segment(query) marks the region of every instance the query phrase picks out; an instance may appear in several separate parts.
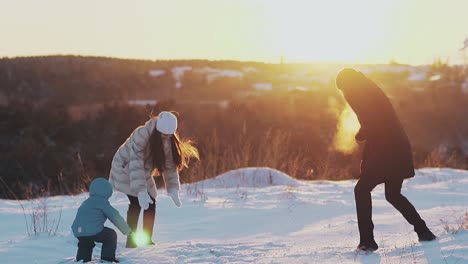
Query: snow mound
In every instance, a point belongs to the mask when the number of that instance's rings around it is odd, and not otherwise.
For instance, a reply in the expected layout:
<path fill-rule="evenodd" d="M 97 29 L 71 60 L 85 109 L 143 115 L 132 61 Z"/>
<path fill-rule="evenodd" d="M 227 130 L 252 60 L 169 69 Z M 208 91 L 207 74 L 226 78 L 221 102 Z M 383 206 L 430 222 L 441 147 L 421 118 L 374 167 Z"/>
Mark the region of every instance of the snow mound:
<path fill-rule="evenodd" d="M 194 184 L 198 187 L 203 188 L 241 188 L 239 187 L 263 188 L 271 186 L 285 185 L 286 186 L 300 186 L 299 181 L 278 170 L 266 167 L 254 167 L 250 168 L 243 168 L 229 171 L 214 178 L 205 180 Z"/>
<path fill-rule="evenodd" d="M 423 168 L 415 170 L 416 174 L 412 183 L 417 184 L 428 184 L 440 182 L 446 182 L 451 183 L 454 181 L 463 181 L 468 180 L 468 171 L 464 170 L 448 168 Z"/>

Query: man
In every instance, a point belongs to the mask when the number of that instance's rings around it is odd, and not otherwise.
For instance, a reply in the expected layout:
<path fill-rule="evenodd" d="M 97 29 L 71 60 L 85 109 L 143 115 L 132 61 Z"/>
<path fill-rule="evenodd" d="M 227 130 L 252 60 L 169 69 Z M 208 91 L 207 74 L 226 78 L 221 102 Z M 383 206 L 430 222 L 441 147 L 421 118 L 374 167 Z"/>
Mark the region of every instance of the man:
<path fill-rule="evenodd" d="M 357 116 L 361 126 L 360 130 L 356 136 L 356 141 L 365 141 L 365 145 L 361 165 L 361 172 L 359 180 L 354 189 L 360 239 L 358 249 L 365 251 L 374 251 L 379 248 L 375 241 L 373 232 L 371 192 L 378 184 L 385 183 L 385 192 L 386 200 L 394 206 L 414 228 L 419 237 L 419 241 L 431 241 L 437 237 L 430 231 L 412 204 L 401 193 L 403 180 L 415 176 L 411 147 L 407 136 L 389 100 L 383 92 L 376 84 L 361 73 L 351 68 L 345 68 L 339 72 L 336 78 L 336 84 L 346 100 Z"/>

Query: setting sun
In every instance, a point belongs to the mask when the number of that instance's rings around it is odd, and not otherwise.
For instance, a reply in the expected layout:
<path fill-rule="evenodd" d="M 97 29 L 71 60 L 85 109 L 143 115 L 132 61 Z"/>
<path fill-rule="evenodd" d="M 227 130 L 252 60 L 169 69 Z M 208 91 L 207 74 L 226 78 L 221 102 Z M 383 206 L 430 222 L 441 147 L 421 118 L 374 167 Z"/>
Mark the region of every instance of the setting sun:
<path fill-rule="evenodd" d="M 367 1 L 320 1 L 297 1 L 292 3 L 274 2 L 266 7 L 270 15 L 268 22 L 273 29 L 271 33 L 272 37 L 272 54 L 282 54 L 287 60 L 298 61 L 368 61 L 379 59 L 386 59 L 381 56 L 389 56 L 386 52 L 380 56 L 379 53 L 389 48 L 387 41 L 391 38 L 393 33 L 389 30 L 391 11 L 390 9 L 395 2 L 380 2 L 365 0 Z"/>

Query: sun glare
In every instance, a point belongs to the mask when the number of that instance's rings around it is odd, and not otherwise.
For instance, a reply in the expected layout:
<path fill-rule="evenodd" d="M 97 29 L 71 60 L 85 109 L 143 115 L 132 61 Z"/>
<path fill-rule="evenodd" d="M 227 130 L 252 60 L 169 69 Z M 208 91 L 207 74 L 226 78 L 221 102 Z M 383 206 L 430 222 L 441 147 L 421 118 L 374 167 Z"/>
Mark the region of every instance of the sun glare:
<path fill-rule="evenodd" d="M 274 1 L 268 2 L 267 8 L 269 15 L 269 26 L 274 30 L 271 30 L 272 46 L 271 44 L 272 53 L 283 56 L 287 61 L 350 61 L 357 62 L 387 55 L 385 51 L 386 47 L 385 37 L 389 38 L 388 25 L 388 14 L 385 7 L 391 3 L 387 1 L 378 4 L 371 0 L 343 1 L 329 0 L 331 1 L 300 1 L 284 2 Z M 380 8 L 373 8 L 380 4 Z M 368 12 L 374 9 L 378 11 Z"/>
<path fill-rule="evenodd" d="M 145 232 L 139 231 L 133 235 L 133 239 L 136 245 L 139 247 L 147 245 L 150 238 L 149 237 Z"/>

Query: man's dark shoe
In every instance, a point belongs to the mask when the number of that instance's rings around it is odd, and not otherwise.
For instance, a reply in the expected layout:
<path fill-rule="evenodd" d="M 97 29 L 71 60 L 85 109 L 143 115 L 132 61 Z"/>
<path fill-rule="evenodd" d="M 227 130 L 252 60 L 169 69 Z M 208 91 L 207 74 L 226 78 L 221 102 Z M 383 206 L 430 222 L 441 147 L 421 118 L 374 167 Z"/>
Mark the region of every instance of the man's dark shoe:
<path fill-rule="evenodd" d="M 427 241 L 432 241 L 436 239 L 436 236 L 428 229 L 425 230 L 420 232 L 417 232 L 418 236 L 420 242 Z"/>
<path fill-rule="evenodd" d="M 106 262 L 115 263 L 119 263 L 121 262 L 114 258 L 112 259 L 108 259 L 104 258 L 100 260 L 102 261 L 100 262 Z"/>
<path fill-rule="evenodd" d="M 378 246 L 376 242 L 374 241 L 365 241 L 367 242 L 363 242 L 359 243 L 359 244 L 357 248 L 359 250 L 369 252 L 373 252 L 377 250 L 378 248 Z"/>

